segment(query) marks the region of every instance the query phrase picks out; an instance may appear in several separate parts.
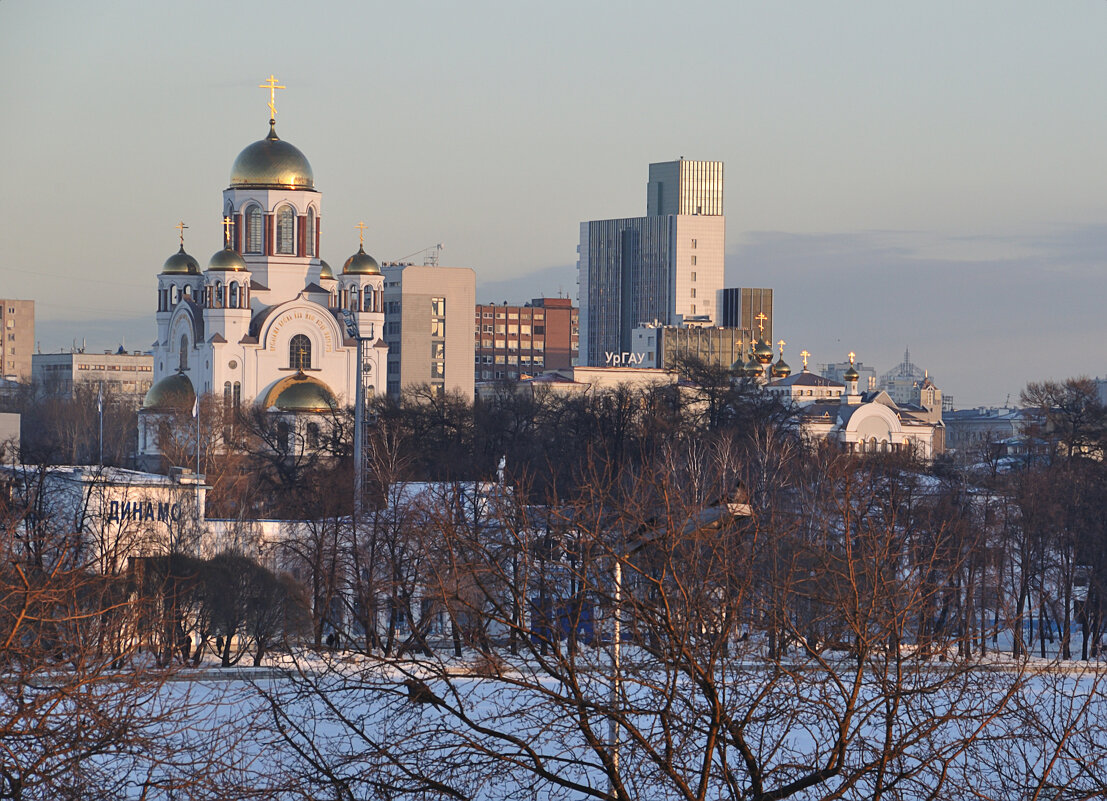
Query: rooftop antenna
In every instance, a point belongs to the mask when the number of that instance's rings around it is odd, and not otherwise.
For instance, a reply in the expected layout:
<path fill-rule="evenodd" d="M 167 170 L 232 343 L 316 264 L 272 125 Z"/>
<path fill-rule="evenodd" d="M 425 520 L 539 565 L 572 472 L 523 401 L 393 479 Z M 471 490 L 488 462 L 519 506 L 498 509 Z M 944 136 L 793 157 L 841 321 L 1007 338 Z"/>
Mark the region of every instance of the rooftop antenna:
<path fill-rule="evenodd" d="M 403 264 L 413 257 L 423 253 L 424 258 L 423 262 L 424 266 L 439 266 L 439 254 L 444 248 L 443 243 L 438 244 L 421 249 L 395 260 L 395 264 Z"/>

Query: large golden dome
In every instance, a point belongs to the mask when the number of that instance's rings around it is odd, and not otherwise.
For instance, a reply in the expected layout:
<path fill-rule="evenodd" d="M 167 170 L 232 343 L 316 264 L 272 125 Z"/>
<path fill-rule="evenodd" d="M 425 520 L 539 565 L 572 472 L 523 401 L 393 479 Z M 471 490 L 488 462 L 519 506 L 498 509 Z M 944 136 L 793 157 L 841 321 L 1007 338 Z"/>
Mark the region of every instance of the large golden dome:
<path fill-rule="evenodd" d="M 145 396 L 142 409 L 156 411 L 185 411 L 191 409 L 195 400 L 195 392 L 191 381 L 184 373 L 180 372 L 161 379 L 150 388 Z"/>
<path fill-rule="evenodd" d="M 269 136 L 249 145 L 238 155 L 231 169 L 230 187 L 292 189 L 314 189 L 312 168 L 303 153 L 290 143 L 280 140 L 275 131 L 275 123 L 271 120 Z"/>
<path fill-rule="evenodd" d="M 267 394 L 263 403 L 263 408 L 275 408 L 281 411 L 292 412 L 327 412 L 336 409 L 338 405 L 334 395 L 328 387 L 320 381 L 300 371 L 277 382 Z"/>

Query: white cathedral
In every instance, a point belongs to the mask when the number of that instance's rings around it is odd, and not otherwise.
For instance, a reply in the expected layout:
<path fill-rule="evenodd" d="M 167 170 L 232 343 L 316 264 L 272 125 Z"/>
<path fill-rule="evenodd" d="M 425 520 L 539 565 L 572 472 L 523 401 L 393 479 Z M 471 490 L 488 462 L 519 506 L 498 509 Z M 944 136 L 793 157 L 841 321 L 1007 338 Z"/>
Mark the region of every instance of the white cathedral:
<path fill-rule="evenodd" d="M 312 168 L 302 152 L 276 135 L 273 95 L 275 80 L 271 79 L 269 134 L 240 151 L 231 168 L 229 185 L 223 192 L 224 248 L 213 255 L 204 270 L 184 249 L 183 234 L 179 251 L 168 258 L 158 278 L 157 339 L 153 346 L 154 384 L 146 396 L 140 416 L 139 451 L 144 461 L 159 458 L 158 430 L 165 415 L 191 411 L 198 395 L 220 396 L 227 407 L 254 404 L 277 413 L 309 417 L 354 404 L 360 350 L 364 391 L 369 395 L 384 388 L 388 346 L 384 343 L 384 280 L 377 262 L 361 248 L 346 261 L 339 276 L 320 257 L 321 194 L 315 189 Z"/>

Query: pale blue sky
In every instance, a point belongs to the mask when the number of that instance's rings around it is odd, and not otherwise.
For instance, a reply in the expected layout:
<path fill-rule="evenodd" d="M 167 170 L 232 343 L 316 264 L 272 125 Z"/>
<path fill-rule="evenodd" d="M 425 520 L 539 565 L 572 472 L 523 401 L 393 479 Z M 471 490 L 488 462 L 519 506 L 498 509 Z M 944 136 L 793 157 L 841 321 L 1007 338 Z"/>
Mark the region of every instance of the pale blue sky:
<path fill-rule="evenodd" d="M 516 288 L 512 301 L 572 285 L 580 220 L 644 214 L 647 163 L 679 157 L 725 160 L 729 285 L 772 285 L 777 291 L 777 333 L 789 342 L 789 358 L 804 347 L 819 361 L 837 360 L 852 349 L 881 372 L 894 366 L 906 345 L 960 405 L 1001 402 L 1028 380 L 1105 372 L 1107 248 L 1107 118 L 1102 95 L 1107 84 L 1107 3 L 1102 0 L 962 2 L 617 2 L 313 3 L 0 0 L 0 243 L 0 295 L 35 298 L 42 348 L 56 348 L 87 331 L 90 346 L 145 346 L 153 337 L 154 276 L 176 245 L 176 221 L 189 223 L 186 246 L 203 263 L 220 245 L 220 195 L 237 151 L 266 133 L 266 93 L 255 86 L 272 72 L 289 88 L 278 95 L 278 131 L 308 155 L 323 197 L 324 258 L 337 267 L 356 247 L 355 221 L 367 222 L 367 250 L 387 261 L 444 242 L 443 264 L 474 267 L 480 284 Z"/>

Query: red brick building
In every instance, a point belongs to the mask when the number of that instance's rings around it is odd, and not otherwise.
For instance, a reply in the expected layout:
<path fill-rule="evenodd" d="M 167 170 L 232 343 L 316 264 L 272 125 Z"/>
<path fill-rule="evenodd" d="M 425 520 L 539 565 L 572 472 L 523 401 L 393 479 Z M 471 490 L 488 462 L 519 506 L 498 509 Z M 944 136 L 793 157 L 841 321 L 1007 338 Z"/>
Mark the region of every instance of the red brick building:
<path fill-rule="evenodd" d="M 537 298 L 524 305 L 477 304 L 475 308 L 475 380 L 479 382 L 533 376 L 548 370 L 572 366 L 578 354 L 578 310 L 569 298 Z"/>

